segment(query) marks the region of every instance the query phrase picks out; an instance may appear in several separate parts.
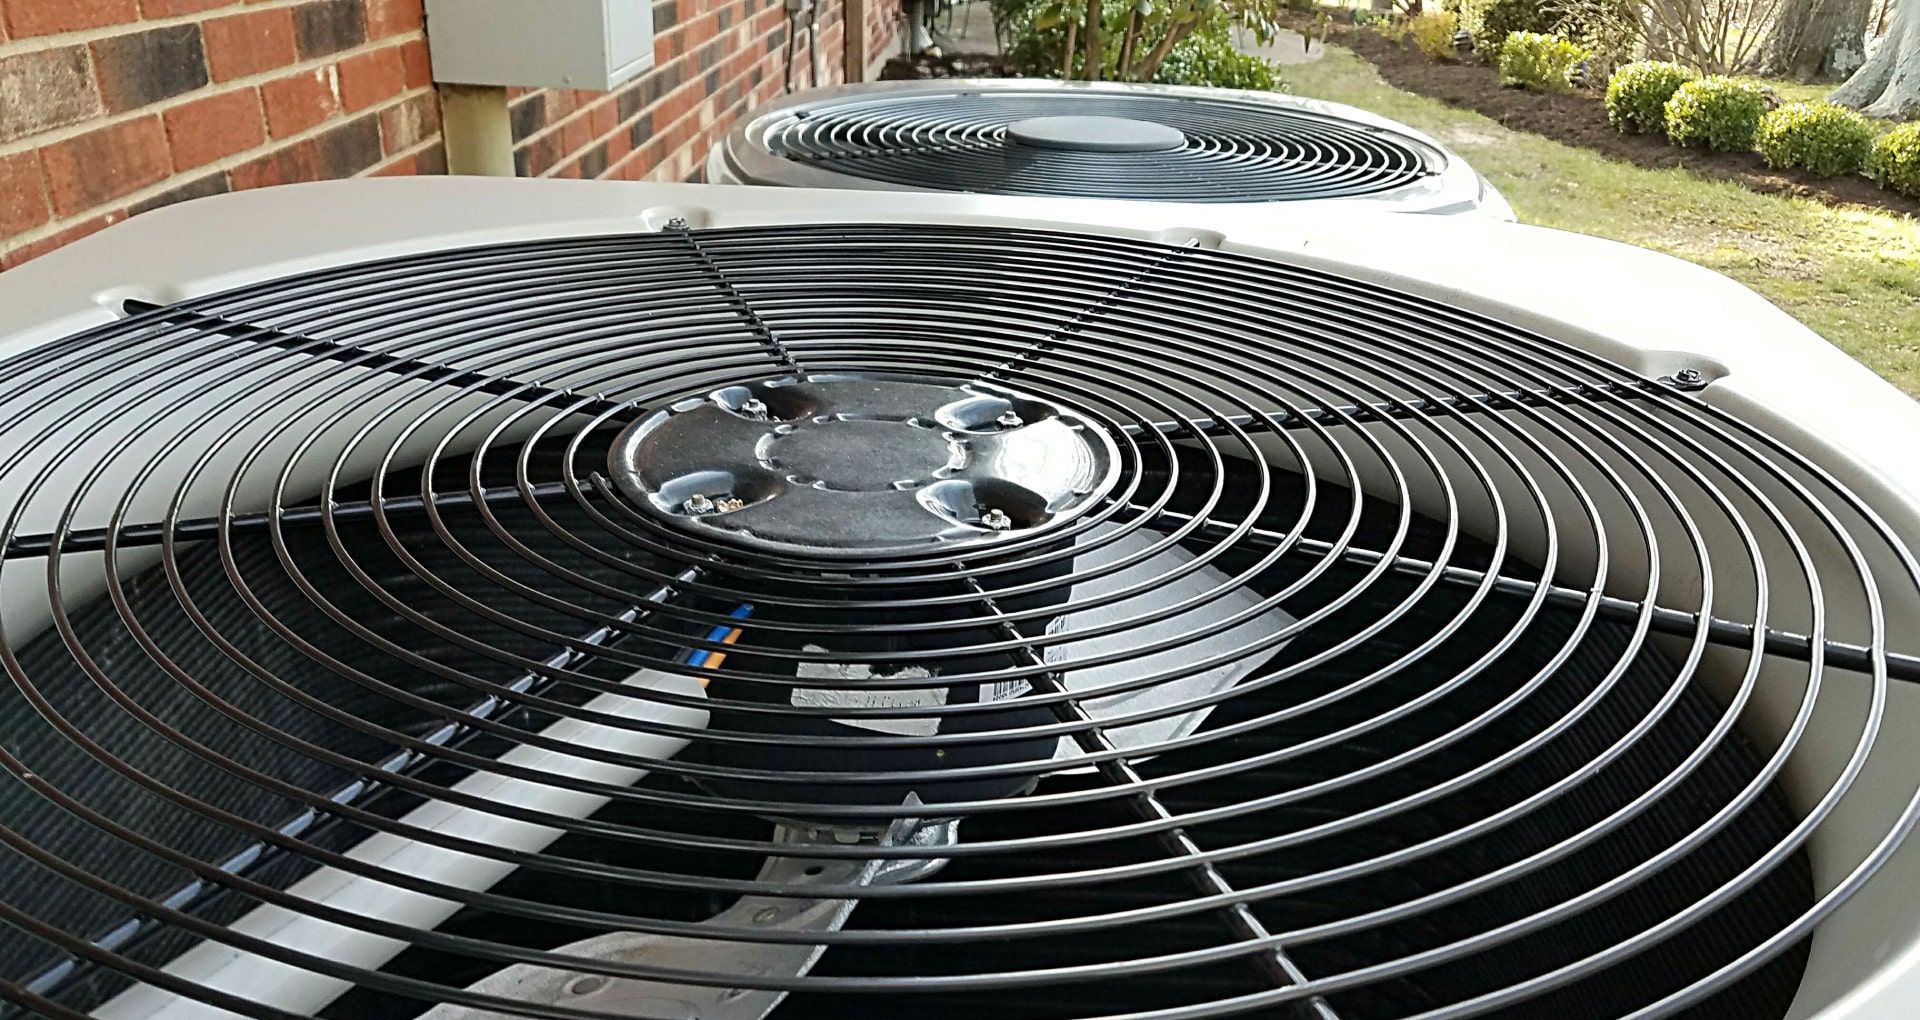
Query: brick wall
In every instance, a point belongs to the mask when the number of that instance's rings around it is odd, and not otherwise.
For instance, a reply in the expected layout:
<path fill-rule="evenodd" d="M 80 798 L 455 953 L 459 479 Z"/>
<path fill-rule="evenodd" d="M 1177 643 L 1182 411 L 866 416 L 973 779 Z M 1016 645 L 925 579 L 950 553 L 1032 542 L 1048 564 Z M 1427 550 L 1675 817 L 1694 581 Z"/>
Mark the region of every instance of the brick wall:
<path fill-rule="evenodd" d="M 188 198 L 269 185 L 342 177 L 445 172 L 437 94 L 432 86 L 422 0 L 0 0 L 0 271 L 137 213 Z M 658 0 L 655 5 L 656 67 L 613 93 L 515 89 L 511 109 L 517 168 L 522 175 L 681 180 L 696 176 L 709 146 L 749 109 L 783 92 L 788 20 L 781 0 Z M 822 0 L 819 39 L 829 84 L 840 80 L 842 67 L 841 0 Z M 892 46 L 899 0 L 868 0 L 869 50 L 876 57 Z M 795 86 L 810 82 L 804 34 L 797 42 Z"/>
<path fill-rule="evenodd" d="M 524 176 L 677 180 L 698 179 L 708 149 L 746 112 L 785 92 L 789 19 L 782 0 L 661 0 L 654 5 L 655 68 L 612 93 L 557 90 L 514 90 L 510 108 L 517 174 Z M 839 0 L 822 0 L 817 35 L 826 73 L 818 83 L 812 83 L 804 17 L 800 22 L 793 60 L 795 89 L 838 83 L 844 78 L 842 4 Z M 870 60 L 893 47 L 899 0 L 869 0 L 867 37 Z"/>
<path fill-rule="evenodd" d="M 0 269 L 24 261 L 136 213 L 188 198 L 265 185 L 372 174 L 438 172 L 443 168 L 437 97 L 431 82 L 419 0 L 0 0 Z"/>

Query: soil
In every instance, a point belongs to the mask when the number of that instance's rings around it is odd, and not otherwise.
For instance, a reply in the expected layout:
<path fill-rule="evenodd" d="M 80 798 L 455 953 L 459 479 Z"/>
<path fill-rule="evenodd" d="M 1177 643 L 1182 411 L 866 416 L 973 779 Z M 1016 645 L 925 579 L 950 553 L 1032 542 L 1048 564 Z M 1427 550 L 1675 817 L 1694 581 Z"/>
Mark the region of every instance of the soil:
<path fill-rule="evenodd" d="M 1018 69 L 999 55 L 991 53 L 960 53 L 931 58 L 923 55 L 910 59 L 896 57 L 889 59 L 879 74 L 882 81 L 948 78 L 990 78 L 1023 77 Z"/>
<path fill-rule="evenodd" d="M 1834 205 L 1859 205 L 1920 217 L 1920 202 L 1887 191 L 1861 176 L 1823 178 L 1768 168 L 1757 153 L 1719 153 L 1673 146 L 1657 135 L 1631 135 L 1620 132 L 1608 122 L 1603 101 L 1593 93 L 1554 95 L 1502 87 L 1494 70 L 1479 64 L 1434 61 L 1409 45 L 1395 43 L 1372 31 L 1349 26 L 1333 26 L 1332 41 L 1349 48 L 1374 65 L 1385 80 L 1396 87 L 1480 113 L 1510 129 L 1524 131 L 1598 152 L 1609 158 L 1653 169 L 1682 167 L 1701 176 L 1735 182 L 1761 192 L 1803 197 Z"/>

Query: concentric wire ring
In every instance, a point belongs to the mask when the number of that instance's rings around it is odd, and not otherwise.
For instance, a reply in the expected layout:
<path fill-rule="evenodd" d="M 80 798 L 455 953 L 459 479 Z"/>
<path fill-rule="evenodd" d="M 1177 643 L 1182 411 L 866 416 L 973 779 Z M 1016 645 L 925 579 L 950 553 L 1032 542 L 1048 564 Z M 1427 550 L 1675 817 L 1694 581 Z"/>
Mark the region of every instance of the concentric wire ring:
<path fill-rule="evenodd" d="M 251 1017 L 288 1014 L 158 969 L 202 939 L 331 981 L 332 1016 L 410 1016 L 436 1001 L 511 1008 L 466 986 L 514 962 L 720 988 L 792 990 L 780 1018 L 924 1005 L 950 1015 L 1093 1016 L 1460 1016 L 1501 1013 L 1778 1015 L 1794 991 L 1807 936 L 1891 854 L 1914 821 L 1911 801 L 1839 879 L 1814 887 L 1804 851 L 1875 748 L 1892 672 L 1882 604 L 1916 587 L 1915 560 L 1870 509 L 1800 452 L 1667 385 L 1496 320 L 1331 274 L 1197 248 L 1033 230 L 825 225 L 534 241 L 341 267 L 136 313 L 12 359 L 4 376 L 6 664 L 16 699 L 5 718 L 5 1000 L 50 1015 L 81 1015 L 136 980 Z M 664 525 L 627 502 L 605 476 L 610 437 L 647 410 L 780 373 L 995 382 L 1071 403 L 1116 440 L 1121 478 L 1099 506 L 1047 533 L 981 550 L 849 560 L 754 554 Z M 553 952 L 602 931 L 828 947 L 806 975 L 674 970 Z M 948 861 L 939 875 L 896 885 L 799 887 L 753 877 L 766 856 Z M 284 891 L 319 867 L 446 903 L 442 924 L 419 926 Z M 860 900 L 841 930 L 716 929 L 703 922 L 742 894 Z M 392 944 L 376 961 L 322 954 L 225 924 L 264 905 Z M 775 822 L 870 831 L 929 815 L 960 820 L 953 845 L 776 841 Z M 1820 708 L 1858 705 L 1843 764 L 1782 788 Z M 401 871 L 353 848 L 391 839 L 457 853 L 485 882 Z M 420 824 L 421 808 L 456 810 L 546 842 L 491 841 Z M 532 802 L 475 793 L 475 776 L 546 790 Z M 545 1005 L 530 1016 L 604 1015 Z"/>
<path fill-rule="evenodd" d="M 1178 96 L 1034 89 L 959 90 L 832 98 L 780 111 L 753 135 L 774 156 L 866 180 L 930 190 L 1192 202 L 1274 202 L 1376 195 L 1405 187 L 1442 171 L 1445 155 L 1409 136 L 1300 107 L 1219 96 Z M 1041 148 L 1015 143 L 1008 129 L 1022 122 L 1059 117 L 1115 118 L 1176 129 L 1185 139 L 1174 146 L 1127 152 Z"/>

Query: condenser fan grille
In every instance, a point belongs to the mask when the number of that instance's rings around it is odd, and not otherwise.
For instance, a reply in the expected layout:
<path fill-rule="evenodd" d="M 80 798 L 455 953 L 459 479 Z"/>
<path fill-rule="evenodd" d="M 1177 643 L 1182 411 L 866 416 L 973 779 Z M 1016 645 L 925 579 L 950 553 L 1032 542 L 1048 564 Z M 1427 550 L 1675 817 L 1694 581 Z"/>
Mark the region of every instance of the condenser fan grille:
<path fill-rule="evenodd" d="M 1905 836 L 1913 805 L 1836 876 L 1816 881 L 1805 849 L 1874 748 L 1888 684 L 1920 680 L 1920 661 L 1887 652 L 1880 604 L 1915 589 L 1914 560 L 1864 503 L 1789 446 L 1700 400 L 1695 378 L 1649 378 L 1497 320 L 1331 273 L 1205 248 L 1032 230 L 915 225 L 692 229 L 678 220 L 656 233 L 501 244 L 331 269 L 175 303 L 127 301 L 126 318 L 12 358 L 0 373 L 0 490 L 19 494 L 3 531 L 7 704 L 1 714 L 0 997 L 22 1012 L 143 1016 L 183 998 L 258 1017 L 713 1016 L 1302 1017 L 1784 1015 L 1815 929 Z M 1812 714 L 1839 699 L 1853 725 L 1819 770 L 1788 774 Z"/>
<path fill-rule="evenodd" d="M 756 137 L 774 156 L 862 179 L 931 190 L 1188 202 L 1274 202 L 1376 195 L 1417 183 L 1443 170 L 1441 153 L 1405 135 L 1321 112 L 1272 103 L 1216 98 L 1064 91 L 906 92 L 870 98 L 828 100 L 778 114 Z"/>

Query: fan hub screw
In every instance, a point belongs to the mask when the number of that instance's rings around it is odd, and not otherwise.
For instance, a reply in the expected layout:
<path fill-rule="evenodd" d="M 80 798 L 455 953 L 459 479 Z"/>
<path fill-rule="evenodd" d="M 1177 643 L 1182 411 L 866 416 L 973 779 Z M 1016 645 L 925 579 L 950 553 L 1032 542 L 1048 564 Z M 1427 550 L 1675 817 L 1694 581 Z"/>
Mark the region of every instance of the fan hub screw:
<path fill-rule="evenodd" d="M 702 515 L 714 512 L 716 507 L 712 499 L 702 494 L 697 494 L 684 501 L 683 508 L 690 514 Z"/>
<path fill-rule="evenodd" d="M 748 417 L 763 419 L 768 416 L 768 408 L 764 401 L 754 397 L 742 403 L 739 408 L 740 412 Z"/>
<path fill-rule="evenodd" d="M 1015 428 L 1024 424 L 1023 420 L 1017 412 L 1009 410 L 999 415 L 996 420 L 998 425 L 1007 428 Z"/>
<path fill-rule="evenodd" d="M 1683 368 L 1676 372 L 1673 377 L 1674 381 L 1681 386 L 1698 386 L 1704 384 L 1706 380 L 1704 373 L 1695 368 Z"/>
<path fill-rule="evenodd" d="M 999 508 L 989 508 L 981 519 L 981 523 L 990 530 L 999 531 L 1009 530 L 1013 523 L 1011 517 Z"/>

